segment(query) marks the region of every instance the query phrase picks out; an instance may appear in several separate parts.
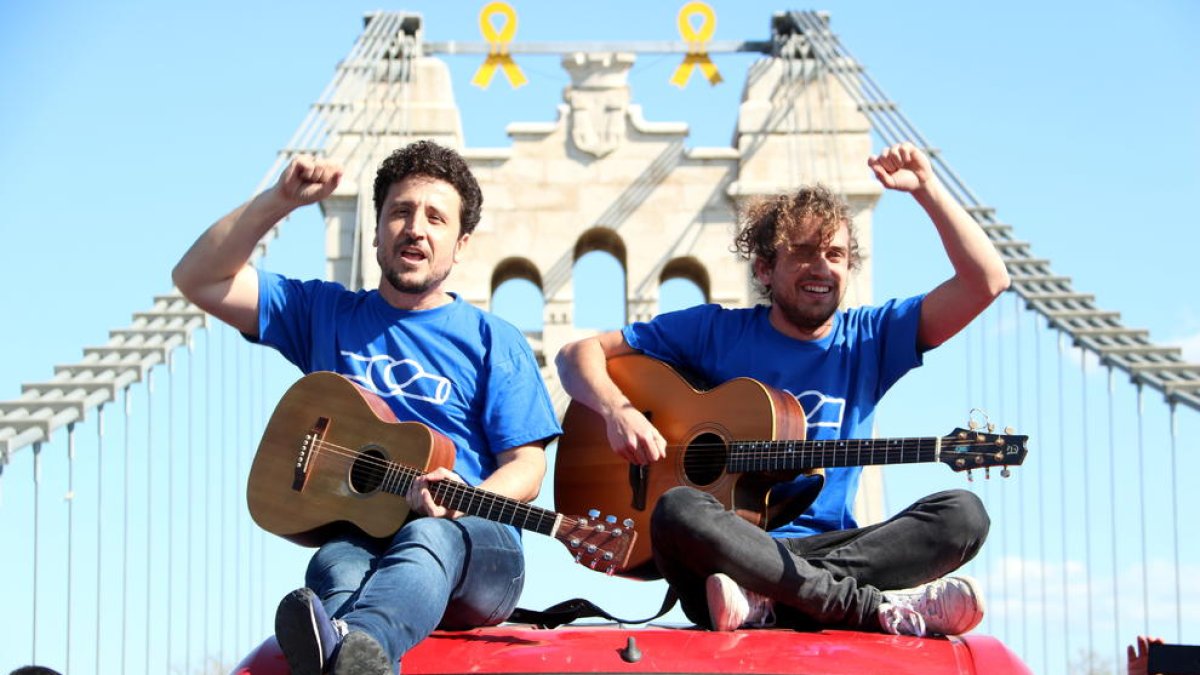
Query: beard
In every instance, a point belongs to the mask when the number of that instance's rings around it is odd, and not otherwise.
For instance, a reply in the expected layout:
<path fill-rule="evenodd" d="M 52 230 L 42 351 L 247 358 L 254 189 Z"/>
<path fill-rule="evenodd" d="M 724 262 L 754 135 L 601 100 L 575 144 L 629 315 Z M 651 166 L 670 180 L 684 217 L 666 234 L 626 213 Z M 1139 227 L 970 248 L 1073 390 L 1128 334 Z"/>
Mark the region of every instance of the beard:
<path fill-rule="evenodd" d="M 382 274 L 384 278 L 395 290 L 402 293 L 419 295 L 425 293 L 441 284 L 449 276 L 450 268 L 441 271 L 433 270 L 427 275 L 422 277 L 406 279 L 393 267 L 389 265 L 383 265 Z"/>
<path fill-rule="evenodd" d="M 810 302 L 802 303 L 791 293 L 775 293 L 772 300 L 787 321 L 798 328 L 807 331 L 813 331 L 827 324 L 838 309 L 842 295 L 840 286 L 834 286 L 828 296 L 827 301 L 816 304 Z"/>
<path fill-rule="evenodd" d="M 815 330 L 827 324 L 837 309 L 837 305 L 806 308 L 797 307 L 789 303 L 776 303 L 783 315 L 789 322 L 797 327 L 807 331 Z"/>
<path fill-rule="evenodd" d="M 377 254 L 377 261 L 380 265 L 382 277 L 397 291 L 401 293 L 417 295 L 423 294 L 440 285 L 450 274 L 451 266 L 447 265 L 445 269 L 439 270 L 432 266 L 432 258 L 426 259 L 431 265 L 428 273 L 422 277 L 417 271 L 410 272 L 408 279 L 392 264 L 392 258 L 385 258 L 381 249 Z M 407 239 L 397 242 L 393 249 L 393 256 L 399 256 L 399 251 L 411 244 L 412 240 Z"/>

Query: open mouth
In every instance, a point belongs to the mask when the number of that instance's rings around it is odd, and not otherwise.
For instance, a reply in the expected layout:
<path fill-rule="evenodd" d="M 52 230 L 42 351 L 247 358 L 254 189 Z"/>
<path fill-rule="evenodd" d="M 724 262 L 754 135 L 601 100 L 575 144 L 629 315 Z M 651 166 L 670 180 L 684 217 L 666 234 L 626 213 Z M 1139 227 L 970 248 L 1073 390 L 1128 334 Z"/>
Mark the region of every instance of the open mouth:
<path fill-rule="evenodd" d="M 425 260 L 429 257 L 424 252 L 416 248 L 409 247 L 399 250 L 399 257 L 404 260 L 411 262 L 420 262 Z"/>

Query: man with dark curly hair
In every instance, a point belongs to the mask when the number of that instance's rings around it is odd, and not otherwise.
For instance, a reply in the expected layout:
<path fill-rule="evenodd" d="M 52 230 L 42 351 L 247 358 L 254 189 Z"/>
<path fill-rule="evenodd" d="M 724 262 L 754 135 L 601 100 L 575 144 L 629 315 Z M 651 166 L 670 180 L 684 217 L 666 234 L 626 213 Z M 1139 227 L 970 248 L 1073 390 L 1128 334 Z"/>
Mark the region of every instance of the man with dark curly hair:
<path fill-rule="evenodd" d="M 890 146 L 867 162 L 877 179 L 888 189 L 910 193 L 932 220 L 955 272 L 927 294 L 874 306 L 838 310 L 860 255 L 847 204 L 822 186 L 764 199 L 749 209 L 733 248 L 751 262 L 754 278 L 770 304 L 739 310 L 703 304 L 567 345 L 556 358 L 565 391 L 604 419 L 611 449 L 630 463 L 648 466 L 674 452 L 644 414 L 633 406 L 608 373 L 606 359 L 641 352 L 715 385 L 737 377 L 749 377 L 793 395 L 805 410 L 809 440 L 870 438 L 873 410 L 884 393 L 931 350 L 961 330 L 1010 285 L 1004 263 L 982 230 L 942 186 L 922 151 L 907 143 Z M 734 514 L 709 493 L 686 486 L 671 488 L 658 499 L 651 516 L 650 531 L 655 565 L 679 597 L 686 615 L 697 624 L 726 632 L 747 626 L 834 627 L 915 635 L 964 633 L 979 623 L 984 603 L 972 578 L 945 576 L 972 558 L 985 540 L 990 521 L 980 501 L 969 491 L 951 490 L 926 497 L 884 523 L 858 528 L 851 511 L 861 467 L 826 468 L 824 488 L 804 514 L 768 532 Z"/>
<path fill-rule="evenodd" d="M 247 262 L 257 242 L 289 212 L 333 195 L 343 171 L 330 162 L 303 156 L 294 159 L 273 186 L 212 225 L 180 260 L 173 273 L 175 284 L 191 302 L 242 332 L 248 340 L 275 348 L 304 372 L 336 371 L 383 398 L 399 420 L 419 421 L 453 440 L 456 449 L 454 471 L 440 467 L 416 479 L 405 497 L 414 512 L 428 517 L 411 519 L 391 537 L 373 538 L 358 532 L 341 532 L 319 547 L 308 567 L 305 587 L 288 594 L 277 607 L 274 632 L 293 672 L 300 675 L 392 673 L 402 655 L 438 627 L 461 629 L 501 623 L 512 612 L 525 580 L 520 534 L 512 527 L 447 509 L 435 502 L 428 487 L 439 481 L 461 481 L 522 502 L 536 498 L 545 472 L 544 447 L 561 431 L 530 347 L 518 329 L 445 290 L 446 280 L 480 219 L 482 196 L 477 182 L 459 153 L 423 140 L 396 151 L 380 166 L 374 186 L 376 222 L 373 242 L 382 276 L 377 290 L 351 292 L 335 282 L 295 280 L 257 269 Z"/>

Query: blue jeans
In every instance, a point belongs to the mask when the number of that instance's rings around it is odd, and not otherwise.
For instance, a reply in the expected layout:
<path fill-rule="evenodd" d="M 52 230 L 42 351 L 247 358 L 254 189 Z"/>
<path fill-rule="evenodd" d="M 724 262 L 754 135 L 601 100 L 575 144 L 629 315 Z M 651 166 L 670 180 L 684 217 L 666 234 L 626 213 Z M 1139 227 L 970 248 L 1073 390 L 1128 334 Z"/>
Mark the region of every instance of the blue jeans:
<path fill-rule="evenodd" d="M 991 522 L 980 500 L 970 491 L 950 490 L 926 496 L 889 520 L 871 526 L 823 533 L 801 538 L 777 539 L 728 510 L 711 495 L 689 487 L 676 487 L 662 495 L 650 519 L 654 558 L 660 572 L 676 592 L 686 616 L 699 626 L 710 626 L 704 582 L 711 573 L 725 573 L 744 588 L 774 598 L 777 625 L 803 629 L 829 627 L 880 631 L 877 614 L 883 591 L 913 587 L 944 576 L 971 560 L 983 545 Z"/>
<path fill-rule="evenodd" d="M 322 546 L 310 560 L 305 584 L 316 592 L 331 617 L 343 619 L 351 630 L 365 631 L 379 642 L 394 663 L 436 628 L 465 629 L 501 623 L 511 614 L 524 584 L 524 555 L 510 527 L 471 515 L 456 520 L 425 517 L 408 522 L 390 539 L 376 539 L 361 534 L 334 539 Z"/>

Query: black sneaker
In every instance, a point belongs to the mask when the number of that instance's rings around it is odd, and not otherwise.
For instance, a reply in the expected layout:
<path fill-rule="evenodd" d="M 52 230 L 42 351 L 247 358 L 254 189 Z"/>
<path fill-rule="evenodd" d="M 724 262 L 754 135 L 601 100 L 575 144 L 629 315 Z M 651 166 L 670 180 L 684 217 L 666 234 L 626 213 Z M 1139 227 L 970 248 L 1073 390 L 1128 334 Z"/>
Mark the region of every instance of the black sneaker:
<path fill-rule="evenodd" d="M 336 675 L 391 675 L 394 671 L 393 667 L 379 642 L 365 632 L 351 631 L 342 639 L 340 648 L 335 658 L 332 673 Z"/>
<path fill-rule="evenodd" d="M 275 618 L 275 635 L 293 675 L 322 675 L 342 640 L 345 630 L 345 623 L 330 620 L 322 604 L 310 588 L 299 588 L 284 597 L 278 606 Z"/>

